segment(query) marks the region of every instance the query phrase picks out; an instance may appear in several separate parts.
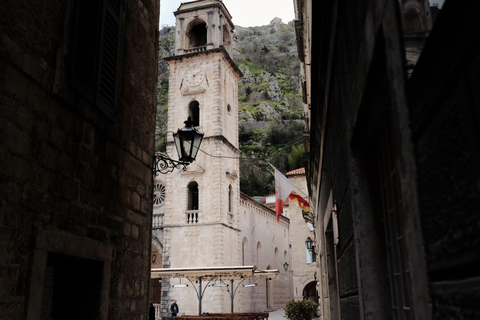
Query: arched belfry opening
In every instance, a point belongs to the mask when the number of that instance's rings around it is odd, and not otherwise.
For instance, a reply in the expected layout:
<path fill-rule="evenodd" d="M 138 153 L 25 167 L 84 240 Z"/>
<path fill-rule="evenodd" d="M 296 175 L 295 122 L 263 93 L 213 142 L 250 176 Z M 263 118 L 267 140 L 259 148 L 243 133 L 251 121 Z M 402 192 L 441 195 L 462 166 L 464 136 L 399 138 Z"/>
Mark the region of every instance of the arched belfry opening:
<path fill-rule="evenodd" d="M 189 116 L 193 122 L 194 127 L 195 126 L 199 126 L 200 124 L 199 120 L 200 114 L 200 109 L 198 101 L 191 101 L 189 105 Z"/>
<path fill-rule="evenodd" d="M 224 24 L 223 29 L 223 45 L 226 47 L 230 45 L 231 43 L 231 38 L 230 33 L 226 24 L 225 26 Z"/>
<path fill-rule="evenodd" d="M 191 22 L 186 29 L 186 47 L 187 49 L 204 46 L 207 44 L 207 25 L 205 21 L 197 19 Z"/>

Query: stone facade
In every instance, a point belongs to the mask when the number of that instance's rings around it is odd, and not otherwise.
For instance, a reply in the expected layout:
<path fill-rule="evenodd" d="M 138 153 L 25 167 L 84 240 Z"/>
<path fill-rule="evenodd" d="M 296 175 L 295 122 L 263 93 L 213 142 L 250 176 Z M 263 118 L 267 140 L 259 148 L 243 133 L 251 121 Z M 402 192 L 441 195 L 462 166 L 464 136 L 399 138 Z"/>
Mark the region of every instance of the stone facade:
<path fill-rule="evenodd" d="M 85 1 L 40 2 L 2 1 L 0 24 L 0 255 L 0 319 L 63 319 L 146 319 L 148 303 L 151 239 L 152 167 L 155 122 L 159 1 L 96 1 L 92 7 L 85 7 Z"/>
<path fill-rule="evenodd" d="M 479 295 L 479 235 L 478 214 L 480 210 L 478 156 L 478 117 L 480 106 L 476 91 L 480 51 L 471 41 L 478 38 L 480 25 L 472 21 L 480 11 L 480 5 L 471 3 L 466 7 L 455 1 L 446 1 L 434 22 L 427 1 L 308 1 L 298 0 L 296 4 L 298 45 L 306 63 L 306 99 L 310 112 L 306 123 L 310 133 L 306 141 L 309 154 L 307 170 L 309 193 L 314 207 L 319 264 L 319 280 L 320 310 L 324 319 L 477 319 L 480 315 L 480 309 L 475 302 Z"/>
<path fill-rule="evenodd" d="M 282 218 L 281 223 L 276 224 L 274 212 L 241 194 L 239 184 L 238 99 L 238 79 L 242 74 L 231 58 L 233 47 L 231 40 L 233 25 L 227 9 L 220 0 L 202 0 L 182 4 L 176 12 L 176 55 L 165 59 L 170 68 L 169 90 L 168 131 L 175 132 L 189 116 L 197 130 L 205 134 L 196 160 L 183 171 L 175 171 L 158 178 L 166 184 L 166 199 L 163 206 L 154 207 L 154 219 L 158 216 L 159 226 L 154 228 L 154 234 L 163 250 L 163 268 L 236 266 L 251 263 L 262 269 L 276 265 L 274 252 L 283 257 L 288 245 L 288 219 Z M 284 305 L 289 299 L 289 290 L 274 290 L 275 286 L 288 288 L 288 276 L 283 275 L 279 279 L 259 281 L 258 286 L 244 288 L 241 284 L 235 296 L 235 311 L 263 311 L 268 307 Z M 198 311 L 198 300 L 194 290 L 186 279 L 162 279 L 162 314 L 166 315 L 173 300 L 177 300 L 182 314 L 196 315 Z M 230 312 L 230 297 L 224 287 L 209 287 L 205 292 L 202 307 L 202 312 Z M 167 141 L 167 152 L 169 156 L 176 157 L 173 138 L 170 134 Z M 248 262 L 244 259 L 242 247 L 244 238 L 253 248 L 243 246 L 248 252 Z M 188 288 L 171 287 L 180 283 L 189 284 Z M 272 225 L 267 233 L 264 229 L 268 224 Z M 263 247 L 257 250 L 257 242 Z"/>
<path fill-rule="evenodd" d="M 238 215 L 239 226 L 241 230 L 239 237 L 241 240 L 239 248 L 239 252 L 241 259 L 241 265 L 253 265 L 262 270 L 269 269 L 278 269 L 279 273 L 276 279 L 270 280 L 261 279 L 249 281 L 258 285 L 254 287 L 245 287 L 241 292 L 241 304 L 243 312 L 261 312 L 281 308 L 292 299 L 291 273 L 284 270 L 283 264 L 290 260 L 291 252 L 289 244 L 291 240 L 289 232 L 290 222 L 288 218 L 281 216 L 277 223 L 275 211 L 259 203 L 246 195 L 242 194 L 240 199 Z"/>
<path fill-rule="evenodd" d="M 307 250 L 305 241 L 309 238 L 315 240 L 314 226 L 313 221 L 307 221 L 303 218 L 302 209 L 298 206 L 296 202 L 289 201 L 288 210 L 288 217 L 290 220 L 290 226 L 289 230 L 291 249 L 291 257 L 289 269 L 292 273 L 293 277 L 293 288 L 294 300 L 308 299 L 318 301 L 318 295 L 316 291 L 317 277 L 317 265 L 315 249 L 311 250 Z M 286 177 L 297 187 L 296 192 L 309 202 L 305 172 L 304 168 L 286 173 Z"/>

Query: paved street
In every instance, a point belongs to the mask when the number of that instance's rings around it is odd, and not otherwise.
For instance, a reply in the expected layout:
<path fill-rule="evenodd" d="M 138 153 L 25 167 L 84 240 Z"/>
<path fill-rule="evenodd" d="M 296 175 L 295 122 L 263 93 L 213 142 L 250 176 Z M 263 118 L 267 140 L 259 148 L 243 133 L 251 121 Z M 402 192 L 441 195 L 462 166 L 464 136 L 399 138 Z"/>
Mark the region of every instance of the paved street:
<path fill-rule="evenodd" d="M 286 320 L 285 315 L 284 309 L 282 308 L 279 309 L 271 312 L 269 312 L 269 320 Z"/>
<path fill-rule="evenodd" d="M 279 309 L 274 311 L 269 312 L 269 320 L 288 320 L 285 317 L 284 309 L 282 308 Z M 321 318 L 316 318 L 319 320 L 321 320 Z"/>

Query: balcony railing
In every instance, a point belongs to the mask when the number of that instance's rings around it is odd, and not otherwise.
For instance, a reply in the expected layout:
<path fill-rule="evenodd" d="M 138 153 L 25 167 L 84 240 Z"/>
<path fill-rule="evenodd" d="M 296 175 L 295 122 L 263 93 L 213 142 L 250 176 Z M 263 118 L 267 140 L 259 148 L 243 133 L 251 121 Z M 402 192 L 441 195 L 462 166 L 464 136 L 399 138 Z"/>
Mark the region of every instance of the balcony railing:
<path fill-rule="evenodd" d="M 157 229 L 163 227 L 163 223 L 164 215 L 162 214 L 154 214 L 153 217 L 152 227 L 153 229 Z"/>
<path fill-rule="evenodd" d="M 155 318 L 156 320 L 160 320 L 162 319 L 161 312 L 161 304 L 153 304 L 155 308 Z"/>
<path fill-rule="evenodd" d="M 200 214 L 198 210 L 187 210 L 185 215 L 187 224 L 196 224 L 200 222 Z"/>
<path fill-rule="evenodd" d="M 183 49 L 183 50 L 185 54 L 192 53 L 202 52 L 207 50 L 207 45 L 202 46 L 196 47 L 185 49 Z"/>

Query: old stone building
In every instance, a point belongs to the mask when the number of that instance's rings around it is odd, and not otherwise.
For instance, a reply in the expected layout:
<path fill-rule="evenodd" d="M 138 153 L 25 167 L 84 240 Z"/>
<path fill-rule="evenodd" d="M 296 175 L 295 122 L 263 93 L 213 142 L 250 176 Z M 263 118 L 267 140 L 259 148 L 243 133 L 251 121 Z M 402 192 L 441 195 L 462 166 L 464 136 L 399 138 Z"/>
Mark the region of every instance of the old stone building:
<path fill-rule="evenodd" d="M 480 245 L 479 218 L 480 208 L 479 171 L 479 123 L 478 74 L 480 50 L 476 44 L 479 40 L 480 26 L 476 18 L 480 12 L 480 3 L 445 0 L 436 2 L 439 6 L 429 7 L 428 1 L 328 1 L 297 0 L 295 4 L 298 47 L 305 69 L 304 97 L 309 109 L 307 126 L 310 133 L 305 145 L 309 153 L 307 172 L 309 191 L 315 211 L 317 252 L 319 261 L 319 303 L 323 319 L 478 319 Z"/>
<path fill-rule="evenodd" d="M 283 208 L 283 215 L 289 218 L 290 224 L 288 229 L 290 242 L 289 243 L 290 255 L 285 259 L 284 268 L 292 276 L 292 288 L 293 300 L 300 300 L 307 299 L 318 302 L 317 283 L 317 258 L 313 241 L 315 237 L 314 226 L 315 222 L 311 213 L 305 211 L 298 205 L 298 201 L 292 201 L 287 198 Z M 286 177 L 295 185 L 295 192 L 307 201 L 309 201 L 305 168 L 300 168 L 286 173 Z M 274 210 L 275 208 L 275 195 L 271 195 L 260 199 L 259 202 Z M 311 248 L 306 247 L 308 242 L 312 244 Z"/>
<path fill-rule="evenodd" d="M 135 1 L 76 1 L 0 1 L 0 148 L 0 319 L 146 319 L 148 301 L 151 237 L 152 169 L 156 100 L 156 68 L 158 60 L 158 34 L 159 2 L 151 0 Z"/>
<path fill-rule="evenodd" d="M 288 217 L 290 220 L 290 226 L 289 230 L 291 249 L 291 257 L 289 269 L 291 270 L 293 279 L 292 285 L 294 300 L 308 299 L 317 302 L 318 296 L 316 285 L 318 280 L 317 275 L 317 260 L 314 243 L 311 249 L 307 248 L 306 242 L 314 239 L 314 222 L 308 213 L 302 211 L 296 202 L 288 201 Z M 296 187 L 295 191 L 306 200 L 309 200 L 308 195 L 307 182 L 304 168 L 286 172 L 286 176 Z"/>
<path fill-rule="evenodd" d="M 260 269 L 280 269 L 288 252 L 288 232 L 289 220 L 283 216 L 278 224 L 274 211 L 241 194 L 239 183 L 238 98 L 238 78 L 243 75 L 231 57 L 233 52 L 233 25 L 231 15 L 221 0 L 201 0 L 182 3 L 175 13 L 176 23 L 175 55 L 165 59 L 169 66 L 168 131 L 175 132 L 189 116 L 196 129 L 205 135 L 196 159 L 185 171 L 177 170 L 157 178 L 156 184 L 164 186 L 165 201 L 154 206 L 154 229 L 152 241 L 162 260 L 156 260 L 165 268 L 234 266 L 253 265 Z M 251 280 L 258 285 L 254 287 L 239 287 L 235 297 L 235 311 L 259 311 L 282 306 L 291 298 L 290 281 L 287 273 L 281 273 L 277 279 Z M 181 278 L 172 279 L 152 280 L 153 286 L 162 291 L 161 297 L 154 298 L 155 302 L 162 302 L 161 314 L 166 315 L 173 300 L 177 300 L 182 314 L 198 314 L 197 295 L 191 284 L 189 288 L 172 286 L 189 281 Z M 209 287 L 205 292 L 202 311 L 207 312 L 230 312 L 230 297 L 224 287 Z M 176 153 L 173 138 L 169 133 L 167 143 L 167 154 L 175 159 Z"/>

